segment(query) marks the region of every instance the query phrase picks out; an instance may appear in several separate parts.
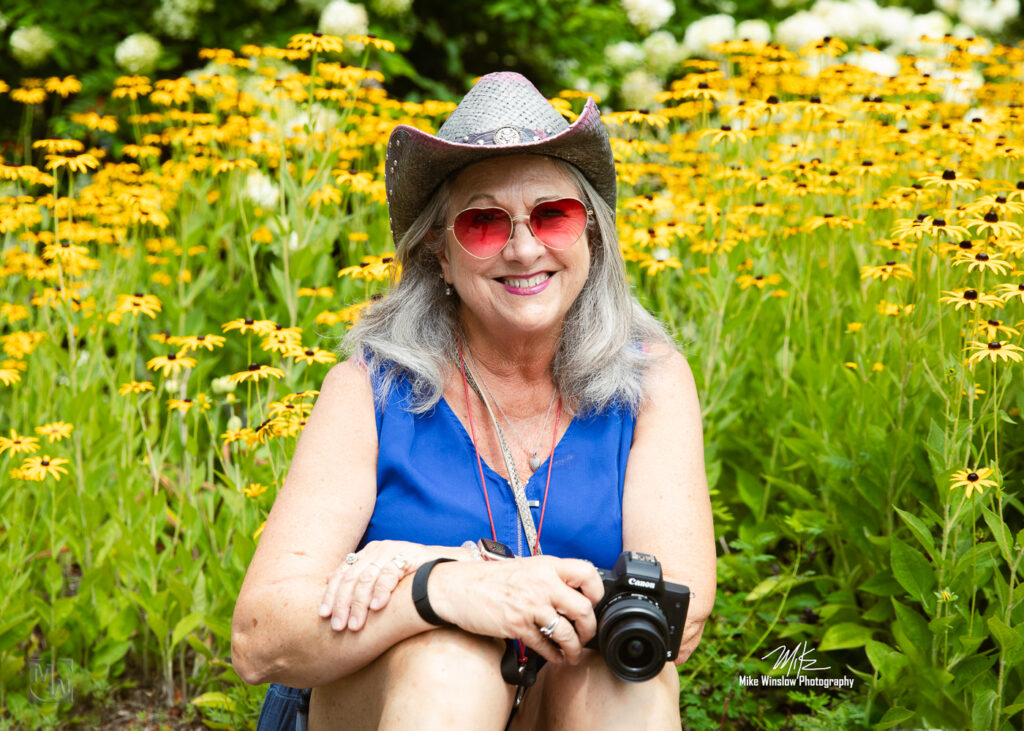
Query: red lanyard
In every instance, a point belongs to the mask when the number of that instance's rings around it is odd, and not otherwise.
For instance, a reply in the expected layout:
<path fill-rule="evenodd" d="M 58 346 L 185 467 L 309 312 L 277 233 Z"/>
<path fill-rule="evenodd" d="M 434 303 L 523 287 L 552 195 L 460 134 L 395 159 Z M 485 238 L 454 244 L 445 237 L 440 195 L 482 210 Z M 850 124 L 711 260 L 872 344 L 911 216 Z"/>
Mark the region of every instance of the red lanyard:
<path fill-rule="evenodd" d="M 480 456 L 476 441 L 471 408 L 468 382 L 466 376 L 461 341 L 457 341 L 458 346 L 460 366 L 464 387 L 470 431 L 476 457 L 493 540 L 498 541 L 495 528 Z M 551 477 L 551 472 L 562 405 L 561 398 L 559 398 L 549 457 L 549 462 L 540 519 L 538 526 L 533 553 L 536 554 L 540 546 L 540 537 L 546 510 L 546 505 Z"/>

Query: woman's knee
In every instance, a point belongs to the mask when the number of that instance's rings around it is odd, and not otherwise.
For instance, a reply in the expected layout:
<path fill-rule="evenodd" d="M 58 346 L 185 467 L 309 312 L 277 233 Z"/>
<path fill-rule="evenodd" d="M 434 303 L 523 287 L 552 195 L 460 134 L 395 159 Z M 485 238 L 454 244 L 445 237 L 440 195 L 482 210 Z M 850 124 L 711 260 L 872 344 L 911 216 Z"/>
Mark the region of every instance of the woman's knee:
<path fill-rule="evenodd" d="M 453 684 L 464 689 L 477 686 L 491 685 L 503 690 L 500 672 L 500 662 L 505 646 L 503 640 L 475 635 L 460 630 L 440 628 L 414 636 L 399 643 L 388 652 L 388 675 L 392 682 L 403 682 L 421 680 L 434 683 Z"/>

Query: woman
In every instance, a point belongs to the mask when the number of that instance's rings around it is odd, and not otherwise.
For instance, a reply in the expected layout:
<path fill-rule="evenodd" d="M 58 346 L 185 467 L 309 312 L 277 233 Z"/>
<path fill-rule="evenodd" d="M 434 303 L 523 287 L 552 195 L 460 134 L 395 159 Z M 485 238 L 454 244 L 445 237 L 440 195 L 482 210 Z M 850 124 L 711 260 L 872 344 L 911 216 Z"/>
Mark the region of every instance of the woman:
<path fill-rule="evenodd" d="M 310 728 L 679 728 L 678 676 L 671 662 L 652 680 L 632 684 L 615 678 L 598 652 L 584 648 L 597 631 L 593 608 L 605 591 L 595 566 L 608 569 L 623 548 L 656 555 L 668 580 L 688 585 L 693 592 L 677 664 L 693 653 L 713 604 L 715 579 L 714 535 L 703 461 L 700 412 L 692 375 L 659 326 L 630 295 L 615 233 L 615 172 L 609 141 L 593 99 L 571 126 L 524 77 L 509 72 L 481 77 L 435 136 L 400 125 L 389 141 L 385 178 L 402 280 L 348 335 L 353 357 L 329 372 L 251 563 L 234 612 L 232 661 L 248 683 L 272 682 L 258 728 L 291 728 L 296 719 Z M 499 666 L 513 638 L 512 668 L 535 653 L 547 661 L 526 694 L 504 680 Z M 486 538 L 508 545 L 516 560 L 480 560 L 502 547 L 473 541 Z"/>

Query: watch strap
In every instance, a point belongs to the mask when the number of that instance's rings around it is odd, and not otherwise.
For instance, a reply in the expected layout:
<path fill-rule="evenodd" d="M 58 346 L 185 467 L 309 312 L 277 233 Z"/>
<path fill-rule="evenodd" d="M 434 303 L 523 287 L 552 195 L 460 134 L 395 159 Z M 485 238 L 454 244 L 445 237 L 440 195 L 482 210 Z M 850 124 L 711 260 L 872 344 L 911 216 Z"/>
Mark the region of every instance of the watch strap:
<path fill-rule="evenodd" d="M 439 558 L 423 564 L 416 571 L 412 585 L 412 597 L 414 605 L 420 617 L 425 621 L 431 624 L 442 627 L 454 627 L 455 625 L 439 617 L 434 611 L 429 601 L 427 588 L 430 574 L 437 564 L 455 560 L 450 558 Z"/>

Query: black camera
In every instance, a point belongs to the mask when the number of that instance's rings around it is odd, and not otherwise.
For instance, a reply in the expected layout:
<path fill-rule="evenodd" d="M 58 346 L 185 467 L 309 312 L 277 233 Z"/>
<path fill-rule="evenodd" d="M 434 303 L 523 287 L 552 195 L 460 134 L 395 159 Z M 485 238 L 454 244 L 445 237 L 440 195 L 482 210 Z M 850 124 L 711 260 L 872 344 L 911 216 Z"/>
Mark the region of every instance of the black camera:
<path fill-rule="evenodd" d="M 664 581 L 659 561 L 653 555 L 623 550 L 611 571 L 598 569 L 606 592 L 595 608 L 598 631 L 586 647 L 600 651 L 613 674 L 626 681 L 641 682 L 656 677 L 666 662 L 677 658 L 691 594 L 687 586 Z"/>

